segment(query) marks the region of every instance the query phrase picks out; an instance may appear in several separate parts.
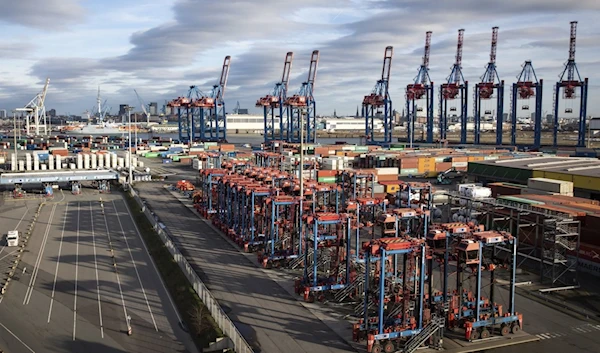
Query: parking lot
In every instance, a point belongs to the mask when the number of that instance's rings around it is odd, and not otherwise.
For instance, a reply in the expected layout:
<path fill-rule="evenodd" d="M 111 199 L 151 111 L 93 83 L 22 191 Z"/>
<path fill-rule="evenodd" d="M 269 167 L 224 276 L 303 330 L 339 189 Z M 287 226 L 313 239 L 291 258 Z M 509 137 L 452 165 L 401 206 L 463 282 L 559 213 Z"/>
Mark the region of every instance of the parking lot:
<path fill-rule="evenodd" d="M 190 337 L 181 327 L 180 319 L 153 263 L 148 254 L 121 194 L 101 194 L 88 189 L 81 195 L 57 194 L 54 201 L 45 201 L 12 280 L 0 304 L 0 348 L 14 353 L 27 352 L 196 352 Z M 30 201 L 13 201 L 2 206 L 2 222 L 11 228 L 25 231 L 38 206 Z M 0 258 L 12 252 L 12 248 L 1 247 Z"/>

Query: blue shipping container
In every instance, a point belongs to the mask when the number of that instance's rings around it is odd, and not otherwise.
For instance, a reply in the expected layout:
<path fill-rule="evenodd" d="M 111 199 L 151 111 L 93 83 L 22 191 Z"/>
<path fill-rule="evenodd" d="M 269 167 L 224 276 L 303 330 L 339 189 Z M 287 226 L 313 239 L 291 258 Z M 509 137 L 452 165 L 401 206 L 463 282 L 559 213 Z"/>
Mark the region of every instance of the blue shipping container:
<path fill-rule="evenodd" d="M 170 159 L 163 159 L 162 162 L 164 164 L 169 164 L 173 161 Z"/>

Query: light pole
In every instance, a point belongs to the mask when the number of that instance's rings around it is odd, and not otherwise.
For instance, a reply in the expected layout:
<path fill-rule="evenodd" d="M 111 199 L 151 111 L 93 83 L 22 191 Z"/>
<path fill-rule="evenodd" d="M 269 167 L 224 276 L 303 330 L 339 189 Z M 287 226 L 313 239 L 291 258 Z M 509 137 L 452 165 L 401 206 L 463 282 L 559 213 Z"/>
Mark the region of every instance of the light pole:
<path fill-rule="evenodd" d="M 134 107 L 128 106 L 126 107 L 128 114 L 128 142 L 129 146 L 128 151 L 128 155 L 127 157 L 129 161 L 128 163 L 129 165 L 129 175 L 128 184 L 131 185 L 133 184 L 133 180 L 132 175 L 133 174 L 132 167 L 132 163 L 131 165 L 132 160 L 131 155 L 132 143 L 131 138 L 132 140 L 131 131 L 132 126 L 131 123 L 131 112 L 133 108 Z"/>
<path fill-rule="evenodd" d="M 299 212 L 300 212 L 298 229 L 299 235 L 299 253 L 303 252 L 302 251 L 302 226 L 303 206 L 304 190 L 303 183 L 304 161 L 304 115 L 305 111 L 303 108 L 300 114 L 300 166 L 299 171 L 300 189 Z M 308 251 L 305 248 L 304 251 Z"/>
<path fill-rule="evenodd" d="M 12 165 L 11 168 L 14 172 L 18 170 L 18 159 L 17 140 L 17 131 L 16 116 L 16 112 L 17 111 L 13 110 L 14 130 L 13 130 L 14 150 L 15 158 L 14 156 L 14 161 L 15 165 Z"/>

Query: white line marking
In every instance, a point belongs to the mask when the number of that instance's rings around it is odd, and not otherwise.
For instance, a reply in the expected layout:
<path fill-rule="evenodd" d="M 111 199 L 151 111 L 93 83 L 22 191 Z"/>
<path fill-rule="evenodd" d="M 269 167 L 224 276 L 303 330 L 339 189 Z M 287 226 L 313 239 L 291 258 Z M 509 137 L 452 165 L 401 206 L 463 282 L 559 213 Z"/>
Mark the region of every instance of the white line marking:
<path fill-rule="evenodd" d="M 15 250 L 5 255 L 1 258 L 0 257 L 0 261 L 11 255 L 16 254 L 14 253 L 18 252 L 18 250 Z"/>
<path fill-rule="evenodd" d="M 145 300 L 154 326 L 156 331 L 159 331 L 153 314 L 146 294 L 142 281 L 137 268 L 136 263 L 133 257 L 131 249 L 128 243 L 127 237 L 125 235 L 124 229 L 117 209 L 113 199 L 112 203 L 119 225 L 121 229 L 122 235 L 125 241 L 135 271 Z"/>
<path fill-rule="evenodd" d="M 10 334 L 25 347 L 30 351 L 30 352 L 35 353 L 34 350 L 25 343 L 10 330 L 4 325 L 1 323 L 0 322 L 0 326 Z"/>
<path fill-rule="evenodd" d="M 51 211 L 46 228 L 39 253 L 38 254 L 32 273 L 29 284 L 23 303 L 23 305 L 28 305 L 34 290 L 35 283 L 39 272 L 39 267 L 41 263 L 44 253 L 51 227 L 53 218 L 57 205 L 54 205 Z"/>
<path fill-rule="evenodd" d="M 78 257 L 79 243 L 80 221 L 80 203 L 78 203 L 77 214 L 77 221 L 76 244 L 76 250 L 75 273 L 75 277 L 74 296 L 74 300 L 73 323 L 73 335 L 72 339 L 75 340 L 76 336 L 77 309 L 77 302 L 78 268 Z"/>
<path fill-rule="evenodd" d="M 96 247 L 94 229 L 92 202 L 90 202 L 90 206 L 91 228 L 92 240 L 94 252 L 94 260 L 96 279 L 97 291 L 97 295 L 99 315 L 99 320 L 101 333 L 101 337 L 104 338 L 103 323 L 102 313 L 101 306 L 101 302 L 100 289 L 98 272 L 97 259 Z"/>
<path fill-rule="evenodd" d="M 552 337 L 547 334 L 540 334 L 539 336 L 543 337 L 544 339 L 548 339 Z"/>
<path fill-rule="evenodd" d="M 49 307 L 48 317 L 47 322 L 50 323 L 51 316 L 55 294 L 55 290 L 61 255 L 64 235 L 65 230 L 69 204 L 67 202 L 64 216 L 63 225 L 57 258 L 57 262 L 56 264 L 53 285 L 51 297 L 51 301 Z"/>
<path fill-rule="evenodd" d="M 115 265 L 114 268 L 120 293 L 123 308 L 126 327 L 128 326 L 128 316 L 126 307 L 122 290 L 120 279 L 117 268 Z M 110 234 L 107 219 L 105 211 L 103 214 L 104 218 L 107 235 L 109 247 L 112 254 L 112 248 Z M 115 261 L 117 260 L 112 260 Z"/>
<path fill-rule="evenodd" d="M 151 255 L 150 254 L 148 249 L 143 239 L 135 221 L 133 218 L 131 211 L 126 202 L 123 203 L 127 209 L 129 215 L 133 224 L 137 234 L 153 266 L 156 276 L 160 281 L 164 290 L 167 295 L 172 306 L 174 312 L 177 317 L 180 324 L 183 322 L 175 305 L 170 293 L 167 289 L 165 284 Z"/>

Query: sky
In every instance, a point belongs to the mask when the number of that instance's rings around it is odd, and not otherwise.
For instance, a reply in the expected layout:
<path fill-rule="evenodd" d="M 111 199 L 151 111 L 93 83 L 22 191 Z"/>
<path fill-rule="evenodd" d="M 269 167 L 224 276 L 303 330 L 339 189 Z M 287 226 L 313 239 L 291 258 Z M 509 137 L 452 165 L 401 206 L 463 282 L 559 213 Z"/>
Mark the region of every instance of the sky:
<path fill-rule="evenodd" d="M 0 0 L 0 20 L 3 29 L 0 33 L 0 109 L 10 110 L 26 105 L 42 88 L 46 78 L 51 78 L 45 106 L 59 112 L 79 115 L 95 106 L 98 85 L 113 113 L 117 113 L 119 104 L 131 104 L 139 110 L 141 106 L 134 93 L 135 88 L 145 102 L 163 102 L 187 94 L 188 86 L 195 85 L 207 92 L 218 82 L 224 57 L 231 55 L 231 67 L 225 99 L 229 112 L 239 102 L 241 107 L 257 113 L 256 99 L 272 91 L 276 82 L 280 80 L 286 51 L 294 51 L 289 91 L 294 94 L 306 79 L 311 50 L 320 50 L 320 58 L 314 92 L 318 114 L 354 115 L 364 96 L 370 93 L 381 74 L 384 50 L 389 45 L 394 47 L 390 84 L 390 92 L 395 109 L 403 110 L 405 88 L 414 78 L 422 61 L 425 31 L 433 31 L 429 73 L 436 86 L 446 80 L 454 61 L 458 28 L 465 28 L 462 71 L 472 87 L 484 72 L 489 56 L 492 26 L 499 26 L 497 66 L 500 77 L 508 84 L 515 82 L 524 60 L 532 60 L 538 79 L 544 79 L 544 113 L 552 111 L 552 88 L 568 59 L 569 21 L 578 21 L 576 61 L 581 75 L 590 79 L 588 115 L 600 116 L 600 100 L 594 98 L 600 93 L 600 0 L 563 1 L 559 0 L 484 1 L 478 0 L 303 0 L 229 0 L 217 1 L 195 0 Z M 564 102 L 563 106 L 579 108 L 574 102 Z M 505 112 L 509 109 L 507 90 Z"/>

